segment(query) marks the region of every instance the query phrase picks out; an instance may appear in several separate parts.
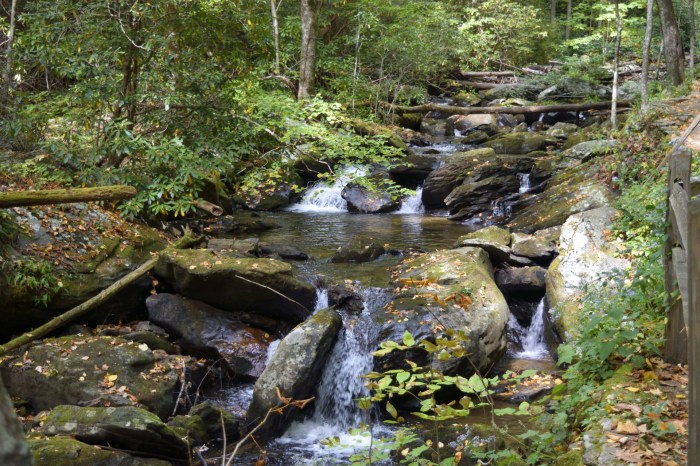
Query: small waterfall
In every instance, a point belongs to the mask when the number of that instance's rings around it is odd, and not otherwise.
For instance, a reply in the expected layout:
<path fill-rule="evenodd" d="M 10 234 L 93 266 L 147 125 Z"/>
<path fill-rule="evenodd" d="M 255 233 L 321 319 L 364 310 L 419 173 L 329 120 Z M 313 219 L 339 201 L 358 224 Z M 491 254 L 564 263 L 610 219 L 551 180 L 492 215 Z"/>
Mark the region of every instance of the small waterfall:
<path fill-rule="evenodd" d="M 316 288 L 316 302 L 315 306 L 314 313 L 317 311 L 328 307 L 329 303 L 328 290 L 324 288 Z"/>
<path fill-rule="evenodd" d="M 315 458 L 336 454 L 351 454 L 353 448 L 368 447 L 370 440 L 369 436 L 351 435 L 347 431 L 369 421 L 369 413 L 359 409 L 357 399 L 369 394 L 361 377 L 372 370 L 372 351 L 377 327 L 371 319 L 371 310 L 385 306 L 387 299 L 387 292 L 379 288 L 368 288 L 363 291 L 364 309 L 359 315 L 340 311 L 344 326 L 340 333 L 325 367 L 318 389 L 314 413 L 308 420 L 293 423 L 284 435 L 275 441 L 283 446 L 291 454 L 297 454 L 301 457 L 308 457 L 312 451 Z M 343 449 L 334 448 L 328 449 L 321 444 L 322 439 L 338 436 Z"/>
<path fill-rule="evenodd" d="M 491 216 L 494 217 L 509 217 L 512 213 L 512 208 L 511 203 L 507 200 L 500 198 L 492 201 L 490 205 L 492 213 Z"/>
<path fill-rule="evenodd" d="M 324 212 L 328 213 L 347 212 L 347 202 L 341 197 L 341 193 L 346 184 L 355 178 L 363 176 L 367 171 L 361 167 L 349 167 L 342 171 L 333 184 L 329 186 L 325 181 L 320 181 L 315 184 L 305 192 L 300 202 L 289 207 L 287 210 L 295 212 Z"/>
<path fill-rule="evenodd" d="M 418 187 L 415 192 L 415 194 L 408 197 L 401 201 L 401 208 L 395 213 L 400 214 L 420 214 L 424 213 L 425 209 L 422 202 L 422 193 L 423 189 L 422 187 Z"/>
<path fill-rule="evenodd" d="M 531 173 L 518 173 L 517 175 L 519 182 L 520 186 L 519 187 L 519 193 L 527 193 L 531 189 L 530 174 Z"/>
<path fill-rule="evenodd" d="M 509 324 L 517 336 L 521 344 L 522 350 L 514 355 L 516 358 L 537 360 L 544 359 L 549 357 L 549 352 L 544 337 L 544 325 L 545 297 L 538 304 L 529 326 L 526 328 L 520 325 L 515 317 L 511 316 Z"/>

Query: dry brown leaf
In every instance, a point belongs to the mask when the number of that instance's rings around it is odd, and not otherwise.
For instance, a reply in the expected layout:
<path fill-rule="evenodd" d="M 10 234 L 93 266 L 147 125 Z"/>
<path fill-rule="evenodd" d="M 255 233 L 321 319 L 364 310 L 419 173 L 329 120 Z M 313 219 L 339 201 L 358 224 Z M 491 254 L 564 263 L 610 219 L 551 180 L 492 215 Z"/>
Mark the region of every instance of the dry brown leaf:
<path fill-rule="evenodd" d="M 627 435 L 635 435 L 639 433 L 639 430 L 633 421 L 619 421 L 616 428 L 616 432 L 620 434 Z"/>

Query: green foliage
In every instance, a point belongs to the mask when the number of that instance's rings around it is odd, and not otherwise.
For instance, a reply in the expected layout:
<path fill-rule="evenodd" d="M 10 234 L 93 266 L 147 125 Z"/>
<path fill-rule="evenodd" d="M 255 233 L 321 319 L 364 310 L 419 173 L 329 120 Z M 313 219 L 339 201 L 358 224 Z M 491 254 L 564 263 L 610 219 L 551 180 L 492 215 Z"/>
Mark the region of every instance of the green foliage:
<path fill-rule="evenodd" d="M 45 260 L 32 258 L 24 260 L 10 261 L 0 258 L 0 269 L 5 277 L 7 283 L 26 288 L 33 294 L 35 303 L 37 305 L 47 306 L 53 297 L 63 286 L 61 282 L 54 274 L 53 266 L 50 262 Z"/>

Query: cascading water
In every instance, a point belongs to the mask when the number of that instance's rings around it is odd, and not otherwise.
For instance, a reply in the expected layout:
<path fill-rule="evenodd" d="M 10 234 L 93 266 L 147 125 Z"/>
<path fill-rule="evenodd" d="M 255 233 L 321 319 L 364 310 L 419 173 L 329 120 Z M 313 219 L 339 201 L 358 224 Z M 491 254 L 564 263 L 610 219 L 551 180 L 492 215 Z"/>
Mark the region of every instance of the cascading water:
<path fill-rule="evenodd" d="M 403 200 L 401 204 L 401 208 L 395 213 L 399 214 L 420 214 L 424 213 L 425 209 L 422 202 L 422 187 L 418 187 L 414 195 L 410 196 Z"/>
<path fill-rule="evenodd" d="M 549 358 L 550 354 L 544 338 L 544 323 L 545 299 L 543 298 L 538 304 L 536 310 L 528 327 L 523 327 L 512 315 L 510 319 L 509 325 L 516 335 L 522 348 L 522 350 L 514 354 L 515 358 L 536 360 Z"/>
<path fill-rule="evenodd" d="M 528 173 L 518 173 L 517 175 L 519 182 L 520 186 L 519 187 L 519 193 L 528 193 L 531 188 L 530 178 L 530 174 Z"/>
<path fill-rule="evenodd" d="M 506 217 L 510 216 L 512 212 L 512 208 L 510 202 L 502 198 L 490 202 L 492 203 L 490 205 L 493 217 Z"/>
<path fill-rule="evenodd" d="M 349 456 L 354 449 L 368 447 L 370 439 L 367 435 L 350 435 L 349 430 L 370 422 L 369 413 L 360 409 L 356 400 L 368 394 L 361 376 L 372 370 L 372 352 L 377 327 L 371 319 L 372 310 L 383 307 L 388 300 L 387 291 L 379 288 L 368 288 L 363 290 L 364 308 L 361 314 L 352 314 L 340 310 L 344 326 L 340 333 L 325 367 L 318 389 L 314 413 L 309 419 L 293 423 L 282 437 L 274 442 L 283 446 L 288 455 L 287 460 L 292 464 L 310 456 L 317 459 L 327 457 Z M 324 447 L 322 440 L 338 436 L 340 447 Z"/>
<path fill-rule="evenodd" d="M 287 210 L 294 212 L 324 212 L 328 213 L 347 212 L 347 202 L 342 198 L 341 194 L 344 187 L 353 179 L 362 176 L 367 172 L 361 167 L 348 167 L 338 176 L 333 184 L 329 185 L 322 181 L 316 183 L 306 191 L 300 202 L 291 206 Z"/>

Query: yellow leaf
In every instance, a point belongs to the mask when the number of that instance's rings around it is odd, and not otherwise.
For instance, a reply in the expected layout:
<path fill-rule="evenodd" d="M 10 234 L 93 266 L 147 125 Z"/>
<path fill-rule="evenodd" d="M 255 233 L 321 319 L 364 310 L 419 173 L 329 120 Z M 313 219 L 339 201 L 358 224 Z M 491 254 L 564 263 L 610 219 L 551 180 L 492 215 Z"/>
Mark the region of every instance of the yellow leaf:
<path fill-rule="evenodd" d="M 114 374 L 109 374 L 106 376 L 106 380 L 108 380 L 110 382 L 114 382 L 118 377 L 118 375 Z"/>
<path fill-rule="evenodd" d="M 626 390 L 633 393 L 636 393 L 640 391 L 640 389 L 636 387 L 629 386 L 624 388 L 626 389 Z"/>

